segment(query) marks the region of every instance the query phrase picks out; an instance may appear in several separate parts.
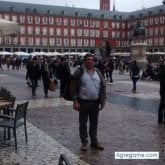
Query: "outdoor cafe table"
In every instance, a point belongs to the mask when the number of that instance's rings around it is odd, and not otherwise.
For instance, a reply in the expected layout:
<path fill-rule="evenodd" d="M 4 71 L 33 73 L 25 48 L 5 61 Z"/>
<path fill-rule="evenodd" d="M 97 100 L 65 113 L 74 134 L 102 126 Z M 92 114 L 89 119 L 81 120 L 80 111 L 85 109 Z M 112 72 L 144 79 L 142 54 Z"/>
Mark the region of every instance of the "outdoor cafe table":
<path fill-rule="evenodd" d="M 6 100 L 0 100 L 0 109 L 5 108 L 9 108 L 12 104 L 13 103 Z"/>

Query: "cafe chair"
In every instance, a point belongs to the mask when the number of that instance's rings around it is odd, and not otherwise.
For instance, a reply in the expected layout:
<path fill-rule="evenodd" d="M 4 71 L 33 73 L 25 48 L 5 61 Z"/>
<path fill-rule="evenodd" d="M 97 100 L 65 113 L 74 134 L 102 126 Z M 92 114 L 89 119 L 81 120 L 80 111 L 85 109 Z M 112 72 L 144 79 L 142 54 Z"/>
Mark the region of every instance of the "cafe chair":
<path fill-rule="evenodd" d="M 71 165 L 68 159 L 65 154 L 61 154 L 60 156 L 58 165 Z"/>
<path fill-rule="evenodd" d="M 5 119 L 0 121 L 0 127 L 3 127 L 4 129 L 4 138 L 6 138 L 6 129 L 13 129 L 13 133 L 15 142 L 15 148 L 17 151 L 17 136 L 16 129 L 21 126 L 24 125 L 25 134 L 26 144 L 28 140 L 27 135 L 26 120 L 27 110 L 28 104 L 28 100 L 27 102 L 19 104 L 17 104 L 17 106 L 15 110 L 15 114 L 14 117 L 10 115 L 5 115 L 3 118 Z"/>

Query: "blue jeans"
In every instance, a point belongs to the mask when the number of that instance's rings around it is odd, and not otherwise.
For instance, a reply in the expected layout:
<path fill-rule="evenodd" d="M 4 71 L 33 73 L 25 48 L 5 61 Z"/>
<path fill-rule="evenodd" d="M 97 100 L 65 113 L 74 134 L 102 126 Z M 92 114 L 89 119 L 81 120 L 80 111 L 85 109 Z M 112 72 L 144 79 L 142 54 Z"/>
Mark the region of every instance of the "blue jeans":
<path fill-rule="evenodd" d="M 33 95 L 37 94 L 35 93 L 37 85 L 37 83 L 38 79 L 31 79 L 32 87 L 32 95 Z"/>

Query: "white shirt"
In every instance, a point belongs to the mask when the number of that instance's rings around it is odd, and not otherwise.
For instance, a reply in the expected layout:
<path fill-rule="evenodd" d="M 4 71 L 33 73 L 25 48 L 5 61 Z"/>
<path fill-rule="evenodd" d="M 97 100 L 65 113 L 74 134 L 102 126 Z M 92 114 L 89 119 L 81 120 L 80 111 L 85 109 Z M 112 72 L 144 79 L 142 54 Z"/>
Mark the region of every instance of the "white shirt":
<path fill-rule="evenodd" d="M 79 98 L 85 100 L 97 100 L 99 97 L 100 83 L 101 81 L 99 76 L 97 72 L 95 70 L 93 74 L 94 75 L 90 75 L 86 70 L 85 68 L 82 76 L 82 79 L 80 89 Z"/>

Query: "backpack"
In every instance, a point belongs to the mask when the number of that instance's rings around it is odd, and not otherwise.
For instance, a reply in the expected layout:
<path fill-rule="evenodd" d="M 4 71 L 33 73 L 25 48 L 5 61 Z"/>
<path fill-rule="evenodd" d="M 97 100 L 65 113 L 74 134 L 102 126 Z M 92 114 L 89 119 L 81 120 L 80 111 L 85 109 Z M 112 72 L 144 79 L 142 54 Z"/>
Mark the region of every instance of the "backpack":
<path fill-rule="evenodd" d="M 73 101 L 70 91 L 70 83 L 72 79 L 72 75 L 71 74 L 68 78 L 68 82 L 67 80 L 65 87 L 64 92 L 62 95 L 65 100 L 69 101 Z M 80 70 L 80 77 L 83 72 L 83 70 L 81 67 Z"/>
<path fill-rule="evenodd" d="M 65 86 L 64 93 L 62 95 L 64 99 L 68 101 L 72 101 L 71 92 L 70 94 L 70 89 L 71 75 L 68 79 L 68 81 L 67 81 Z"/>

